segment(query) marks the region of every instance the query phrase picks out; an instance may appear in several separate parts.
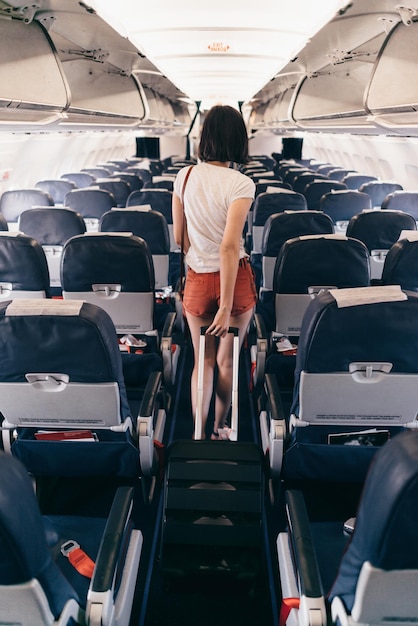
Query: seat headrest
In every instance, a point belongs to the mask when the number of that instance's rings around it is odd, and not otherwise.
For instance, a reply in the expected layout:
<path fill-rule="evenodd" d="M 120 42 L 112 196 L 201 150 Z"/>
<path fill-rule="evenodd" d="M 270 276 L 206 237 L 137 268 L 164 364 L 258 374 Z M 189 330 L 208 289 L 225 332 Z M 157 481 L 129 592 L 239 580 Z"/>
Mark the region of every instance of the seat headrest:
<path fill-rule="evenodd" d="M 14 290 L 33 291 L 42 291 L 48 294 L 50 282 L 49 277 L 49 272 L 45 254 L 39 242 L 28 236 L 21 233 L 11 233 L 7 231 L 2 231 L 0 238 L 0 282 L 11 283 Z"/>
<path fill-rule="evenodd" d="M 350 362 L 389 362 L 393 364 L 392 372 L 418 373 L 418 326 L 416 322 L 418 314 L 418 293 L 406 292 L 406 298 L 382 301 L 355 304 L 351 306 L 339 308 L 333 295 L 329 291 L 320 294 L 309 303 L 303 319 L 298 347 L 295 378 L 299 378 L 301 370 L 314 373 L 348 371 Z M 353 297 L 361 290 L 352 289 Z M 396 297 L 399 292 L 395 287 L 394 292 Z M 381 291 L 378 286 L 376 294 Z"/>
<path fill-rule="evenodd" d="M 82 292 L 91 291 L 93 284 L 116 284 L 121 285 L 121 292 L 149 292 L 154 290 L 155 281 L 152 257 L 146 242 L 141 238 L 133 235 L 129 236 L 103 233 L 95 234 L 90 233 L 71 238 L 64 246 L 61 263 L 61 283 L 64 290 L 70 292 Z"/>
<path fill-rule="evenodd" d="M 25 382 L 27 373 L 55 372 L 68 374 L 70 382 L 93 383 L 117 382 L 119 390 L 122 420 L 130 415 L 122 369 L 122 362 L 115 327 L 109 315 L 100 307 L 85 302 L 61 300 L 19 300 L 0 303 L 0 382 Z"/>
<path fill-rule="evenodd" d="M 0 585 L 12 585 L 27 582 L 33 579 L 38 579 L 49 601 L 50 608 L 55 618 L 59 616 L 66 602 L 72 597 L 78 602 L 77 594 L 69 584 L 53 561 L 47 547 L 43 523 L 31 481 L 25 468 L 18 460 L 0 451 Z"/>
<path fill-rule="evenodd" d="M 344 554 L 337 577 L 330 592 L 331 599 L 337 595 L 342 598 L 349 610 L 352 606 L 360 569 L 365 561 L 371 562 L 372 566 L 386 570 L 407 569 L 418 569 L 418 545 L 416 539 L 416 522 L 418 515 L 418 433 L 407 431 L 398 435 L 382 447 L 375 456 L 366 480 L 357 515 L 356 526 L 350 543 Z"/>
<path fill-rule="evenodd" d="M 287 240 L 281 248 L 276 260 L 273 281 L 273 293 L 308 293 L 309 286 L 332 285 L 340 288 L 368 286 L 370 282 L 370 267 L 369 254 L 366 247 L 361 241 L 335 234 L 328 235 L 305 236 Z"/>

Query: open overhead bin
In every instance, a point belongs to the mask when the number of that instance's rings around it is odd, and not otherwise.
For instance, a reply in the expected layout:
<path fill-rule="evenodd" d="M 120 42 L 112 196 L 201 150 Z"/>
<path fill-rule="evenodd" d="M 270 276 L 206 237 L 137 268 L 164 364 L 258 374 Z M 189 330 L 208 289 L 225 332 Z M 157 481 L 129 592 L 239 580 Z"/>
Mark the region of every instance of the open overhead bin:
<path fill-rule="evenodd" d="M 389 33 L 380 51 L 367 89 L 365 106 L 373 118 L 374 123 L 397 134 L 416 134 L 418 126 L 418 83 L 416 73 L 416 63 L 418 56 L 418 21 L 410 20 L 408 24 L 401 22 Z"/>
<path fill-rule="evenodd" d="M 7 124 L 8 131 L 14 125 L 18 128 L 23 128 L 44 125 L 57 121 L 68 104 L 68 89 L 56 51 L 47 33 L 38 22 L 26 23 L 20 20 L 0 17 L 0 124 Z"/>

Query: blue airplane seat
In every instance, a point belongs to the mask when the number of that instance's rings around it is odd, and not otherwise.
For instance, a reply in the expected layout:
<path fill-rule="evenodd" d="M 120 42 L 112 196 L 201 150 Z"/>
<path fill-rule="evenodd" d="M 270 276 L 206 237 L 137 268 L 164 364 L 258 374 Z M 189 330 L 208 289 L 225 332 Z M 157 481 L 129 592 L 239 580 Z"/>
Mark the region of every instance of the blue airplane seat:
<path fill-rule="evenodd" d="M 388 194 L 382 203 L 381 208 L 385 209 L 403 211 L 411 215 L 418 221 L 418 191 L 411 191 L 399 190 Z"/>
<path fill-rule="evenodd" d="M 0 563 L 0 613 L 3 621 L 24 626 L 84 626 L 96 619 L 111 626 L 127 626 L 132 610 L 135 585 L 142 547 L 142 532 L 132 525 L 131 518 L 133 491 L 131 487 L 122 487 L 117 491 L 109 514 L 104 517 L 80 517 L 76 515 L 46 516 L 41 514 L 31 481 L 25 468 L 18 460 L 0 451 L 0 537 L 1 552 Z M 78 553 L 87 560 L 87 576 L 71 564 Z M 121 583 L 114 585 L 115 578 Z"/>
<path fill-rule="evenodd" d="M 62 207 L 36 207 L 22 213 L 19 218 L 18 227 L 21 232 L 31 237 L 41 244 L 47 259 L 50 281 L 51 295 L 61 295 L 60 269 L 60 265 L 63 247 L 67 240 L 76 235 L 83 234 L 86 230 L 85 222 L 79 213 L 71 209 Z"/>
<path fill-rule="evenodd" d="M 116 173 L 113 176 L 118 179 L 125 181 L 129 186 L 131 192 L 133 191 L 140 190 L 143 186 L 143 182 L 136 174 L 127 172 L 124 170 Z"/>
<path fill-rule="evenodd" d="M 62 174 L 60 178 L 68 180 L 74 182 L 77 188 L 84 188 L 93 185 L 97 177 L 87 172 L 79 172 L 71 172 Z"/>
<path fill-rule="evenodd" d="M 156 177 L 154 176 L 152 180 L 145 183 L 143 189 L 164 189 L 168 190 L 172 192 L 174 183 L 173 179 L 166 178 L 160 177 Z M 157 179 L 160 178 L 160 180 Z"/>
<path fill-rule="evenodd" d="M 318 481 L 362 484 L 370 461 L 382 441 L 413 425 L 418 404 L 417 382 L 418 376 L 418 363 L 414 347 L 418 338 L 418 329 L 415 322 L 418 309 L 418 294 L 404 292 L 397 286 L 373 286 L 364 288 L 336 289 L 320 294 L 310 303 L 303 319 L 297 350 L 294 387 L 290 421 L 290 435 L 284 457 L 283 478 L 303 481 Z M 362 438 L 356 432 L 370 433 L 370 442 L 361 446 Z M 380 435 L 375 432 L 376 442 L 373 446 L 373 430 L 382 431 Z"/>
<path fill-rule="evenodd" d="M 0 198 L 0 210 L 9 225 L 9 230 L 17 230 L 12 225 L 17 224 L 20 213 L 35 206 L 54 206 L 54 201 L 50 194 L 40 189 L 33 188 L 35 189 L 16 189 L 3 192 Z"/>
<path fill-rule="evenodd" d="M 349 173 L 343 177 L 342 181 L 346 186 L 349 189 L 355 190 L 359 190 L 360 186 L 365 183 L 371 181 L 378 180 L 376 176 L 371 175 L 363 174 L 357 172 L 355 173 Z"/>
<path fill-rule="evenodd" d="M 168 226 L 170 241 L 170 257 L 169 262 L 170 270 L 170 280 L 171 284 L 176 285 L 180 274 L 180 248 L 174 239 L 172 212 L 172 191 L 166 189 L 156 188 L 144 189 L 132 192 L 129 196 L 126 205 L 127 208 L 133 206 L 147 206 L 153 210 L 162 214 L 165 218 Z"/>
<path fill-rule="evenodd" d="M 255 193 L 255 198 L 262 193 L 265 193 L 269 188 L 272 192 L 282 189 L 292 190 L 290 183 L 281 182 L 277 180 L 267 180 L 263 178 L 255 183 L 256 188 Z"/>
<path fill-rule="evenodd" d="M 161 213 L 152 210 L 146 211 L 131 207 L 127 209 L 112 210 L 104 214 L 101 218 L 99 226 L 99 232 L 130 232 L 134 235 L 141 237 L 146 241 L 153 259 L 155 280 L 155 287 L 158 291 L 174 284 L 170 282 L 169 273 L 169 266 L 170 244 L 168 225 L 165 218 Z"/>
<path fill-rule="evenodd" d="M 147 182 L 152 180 L 152 176 L 153 176 L 150 170 L 133 165 L 130 165 L 125 171 L 129 173 L 133 173 L 138 177 L 139 177 L 144 185 Z"/>
<path fill-rule="evenodd" d="M 64 203 L 65 207 L 70 208 L 80 213 L 86 223 L 86 229 L 89 231 L 97 231 L 100 218 L 107 211 L 116 206 L 116 202 L 114 196 L 108 191 L 92 187 L 85 187 L 87 188 L 76 189 L 69 192 L 65 196 Z"/>
<path fill-rule="evenodd" d="M 391 246 L 398 240 L 400 235 L 403 230 L 417 230 L 416 222 L 413 216 L 401 211 L 385 210 L 373 210 L 368 212 L 363 212 L 354 216 L 351 218 L 346 231 L 347 236 L 355 238 L 363 241 L 369 250 L 371 266 L 371 279 L 374 281 L 380 281 L 382 275 L 383 267 L 386 255 Z"/>
<path fill-rule="evenodd" d="M 123 354 L 125 377 L 142 380 L 146 362 L 148 368 L 163 370 L 165 383 L 173 384 L 179 352 L 171 340 L 176 314 L 174 310 L 162 310 L 160 319 L 155 297 L 155 279 L 152 255 L 144 239 L 128 233 L 113 233 L 99 232 L 76 236 L 67 241 L 63 250 L 61 264 L 61 282 L 64 299 L 82 299 L 104 308 L 111 317 L 120 338 L 127 337 L 131 345 L 128 352 Z"/>
<path fill-rule="evenodd" d="M 95 166 L 97 167 L 93 167 L 83 168 L 79 171 L 84 172 L 90 174 L 96 178 L 105 177 L 109 176 L 112 172 L 111 169 L 109 169 L 105 167 Z"/>
<path fill-rule="evenodd" d="M 0 400 L 4 449 L 20 459 L 33 477 L 71 477 L 126 478 L 137 482 L 142 472 L 150 474 L 155 470 L 154 448 L 152 437 L 154 430 L 154 413 L 161 381 L 161 371 L 149 371 L 146 362 L 141 373 L 142 378 L 135 381 L 141 397 L 136 404 L 130 405 L 120 349 L 114 325 L 110 317 L 101 307 L 79 300 L 52 299 L 48 300 L 20 299 L 0 303 Z M 44 431 L 65 432 L 64 440 L 53 434 L 50 440 Z M 161 415 L 155 415 L 155 420 L 165 421 L 164 406 Z M 85 437 L 88 441 L 76 441 Z M 70 444 L 65 439 L 73 439 Z"/>
<path fill-rule="evenodd" d="M 343 190 L 333 190 L 323 195 L 320 200 L 319 209 L 330 216 L 335 226 L 335 231 L 345 234 L 350 218 L 363 211 L 372 209 L 371 197 L 369 195 L 356 190 L 345 189 Z"/>
<path fill-rule="evenodd" d="M 418 574 L 418 551 L 416 545 L 416 524 L 418 496 L 418 433 L 409 431 L 397 435 L 378 451 L 367 475 L 358 508 L 352 511 L 353 518 L 345 521 L 332 519 L 313 520 L 304 496 L 300 491 L 291 489 L 286 492 L 287 528 L 277 536 L 277 549 L 282 591 L 281 626 L 290 625 L 337 624 L 361 625 L 394 623 L 407 626 L 415 622 L 418 611 L 418 597 L 416 593 L 416 581 Z M 354 528 L 349 533 L 343 529 Z"/>
<path fill-rule="evenodd" d="M 280 169 L 279 168 L 279 173 L 283 180 L 283 182 L 290 184 L 293 189 L 293 182 L 300 174 L 305 173 L 312 173 L 312 170 L 306 166 L 299 164 L 299 165 L 294 163 L 284 166 L 282 165 Z"/>
<path fill-rule="evenodd" d="M 303 193 L 306 199 L 308 210 L 320 210 L 320 202 L 323 195 L 332 191 L 340 191 L 346 189 L 346 185 L 342 182 L 330 180 L 314 180 L 306 186 Z"/>
<path fill-rule="evenodd" d="M 306 235 L 287 240 L 283 245 L 276 259 L 273 280 L 273 290 L 275 314 L 275 330 L 289 336 L 298 337 L 304 312 L 311 299 L 322 289 L 368 286 L 370 282 L 369 254 L 366 247 L 362 242 L 355 239 L 336 234 L 327 235 Z"/>
<path fill-rule="evenodd" d="M 46 180 L 41 180 L 36 183 L 36 188 L 46 192 L 53 198 L 55 205 L 63 205 L 65 196 L 65 194 L 72 190 L 77 188 L 77 186 L 73 181 L 62 179 L 44 179 Z"/>
<path fill-rule="evenodd" d="M 162 189 L 154 188 L 148 189 L 143 189 L 131 193 L 128 198 L 126 203 L 126 207 L 137 206 L 150 205 L 152 209 L 163 214 L 166 219 L 168 224 L 172 226 L 172 192 L 167 189 Z"/>
<path fill-rule="evenodd" d="M 303 235 L 326 234 L 331 234 L 335 231 L 330 217 L 321 211 L 285 211 L 270 216 L 265 223 L 262 241 L 262 271 L 261 290 L 272 290 L 273 286 L 273 274 L 275 262 L 283 244 L 289 239 Z"/>
<path fill-rule="evenodd" d="M 293 180 L 292 185 L 292 189 L 296 192 L 304 194 L 307 185 L 314 181 L 319 180 L 329 180 L 325 174 L 321 174 L 317 172 L 307 171 L 309 172 L 301 172 L 300 174 L 296 173 L 296 175 Z"/>
<path fill-rule="evenodd" d="M 14 298 L 45 298 L 50 296 L 50 279 L 47 261 L 44 250 L 38 241 L 22 233 L 14 232 L 0 231 L 0 302 Z"/>
<path fill-rule="evenodd" d="M 400 239 L 392 245 L 387 254 L 384 262 L 381 281 L 383 285 L 394 284 L 398 284 L 405 290 L 418 292 L 418 232 L 414 231 L 402 235 Z"/>
<path fill-rule="evenodd" d="M 307 209 L 306 201 L 303 195 L 292 190 L 282 189 L 278 189 L 273 192 L 265 192 L 258 195 L 255 199 L 249 215 L 248 225 L 247 242 L 248 246 L 253 253 L 261 253 L 261 247 L 263 231 L 265 223 L 270 215 L 286 211 L 298 211 Z"/>
<path fill-rule="evenodd" d="M 8 225 L 7 221 L 2 213 L 0 213 L 0 230 L 3 231 L 8 231 Z"/>
<path fill-rule="evenodd" d="M 252 178 L 255 184 L 256 184 L 262 180 L 268 180 L 272 182 L 283 182 L 281 177 L 272 170 L 267 170 L 263 171 L 257 171 L 259 172 L 254 171 L 247 175 Z"/>
<path fill-rule="evenodd" d="M 252 356 L 254 374 L 253 378 L 254 384 L 258 386 L 263 382 L 264 372 L 275 374 L 285 392 L 287 404 L 292 394 L 294 382 L 295 352 L 301 330 L 302 320 L 309 304 L 321 291 L 333 288 L 363 287 L 370 285 L 370 266 L 368 250 L 362 242 L 337 234 L 319 234 L 295 237 L 284 242 L 275 261 L 272 292 L 261 292 L 260 301 L 257 305 L 255 319 L 258 350 Z M 266 345 L 267 349 L 263 351 L 258 347 Z"/>
<path fill-rule="evenodd" d="M 316 171 L 321 174 L 328 176 L 328 175 L 330 171 L 334 171 L 337 167 L 335 164 L 325 163 L 321 164 L 317 164 L 317 166 L 312 168 Z"/>
<path fill-rule="evenodd" d="M 359 191 L 366 193 L 371 197 L 372 203 L 372 208 L 381 208 L 382 203 L 386 196 L 394 192 L 404 190 L 401 184 L 391 181 L 385 181 L 375 180 L 364 183 L 360 186 Z"/>
<path fill-rule="evenodd" d="M 357 172 L 354 170 L 350 169 L 346 169 L 339 167 L 336 168 L 328 170 L 327 175 L 329 179 L 333 180 L 342 181 L 343 178 L 348 174 L 354 174 Z"/>
<path fill-rule="evenodd" d="M 127 199 L 132 190 L 127 182 L 118 177 L 111 178 L 97 178 L 94 185 L 101 189 L 110 192 L 114 198 L 116 207 L 125 207 Z"/>
<path fill-rule="evenodd" d="M 144 240 L 129 233 L 88 233 L 73 237 L 64 244 L 61 266 L 61 281 L 64 298 L 86 300 L 103 307 L 111 317 L 118 333 L 145 333 L 155 328 L 154 311 L 154 272 L 151 254 Z"/>

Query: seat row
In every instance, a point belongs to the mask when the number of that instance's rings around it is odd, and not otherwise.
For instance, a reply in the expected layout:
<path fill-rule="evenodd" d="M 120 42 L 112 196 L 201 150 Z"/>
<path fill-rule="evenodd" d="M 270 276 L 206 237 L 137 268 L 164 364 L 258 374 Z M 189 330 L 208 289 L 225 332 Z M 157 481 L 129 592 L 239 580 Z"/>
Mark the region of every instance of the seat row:
<path fill-rule="evenodd" d="M 273 483 L 272 490 L 279 516 L 276 550 L 281 588 L 279 626 L 351 624 L 413 623 L 418 609 L 414 590 L 418 574 L 418 551 L 410 549 L 415 533 L 418 438 L 416 432 L 418 407 L 416 346 L 418 338 L 416 323 L 418 277 L 411 254 L 416 248 L 416 225 L 414 216 L 403 214 L 395 237 L 390 231 L 388 211 L 383 218 L 373 216 L 385 211 L 361 213 L 369 218 L 354 220 L 367 225 L 368 244 L 350 233 L 336 235 L 333 220 L 324 213 L 302 209 L 273 215 L 268 229 L 276 230 L 269 243 L 276 248 L 271 260 L 276 270 L 269 286 L 278 302 L 275 315 L 279 321 L 270 337 L 259 338 L 258 349 L 268 346 L 260 396 L 256 393 L 261 436 Z M 387 220 L 381 234 L 389 243 L 382 280 L 370 287 L 370 249 L 378 247 L 371 240 L 377 236 L 374 220 Z M 298 325 L 287 327 L 280 320 L 286 311 L 297 315 L 299 290 L 304 299 Z M 292 232 L 299 213 L 306 232 Z M 262 328 L 261 314 L 256 315 L 256 328 Z"/>

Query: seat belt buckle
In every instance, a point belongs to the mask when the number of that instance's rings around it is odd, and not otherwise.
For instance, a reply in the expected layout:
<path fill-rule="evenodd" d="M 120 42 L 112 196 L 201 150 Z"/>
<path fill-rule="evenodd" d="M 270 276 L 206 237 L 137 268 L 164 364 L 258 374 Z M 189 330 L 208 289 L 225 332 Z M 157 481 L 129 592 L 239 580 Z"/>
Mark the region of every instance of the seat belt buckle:
<path fill-rule="evenodd" d="M 74 550 L 80 548 L 80 546 L 77 541 L 71 540 L 67 540 L 69 541 L 64 542 L 61 547 L 61 552 L 64 556 L 68 558 L 70 553 Z"/>
<path fill-rule="evenodd" d="M 78 542 L 74 540 L 66 540 L 61 546 L 61 552 L 69 561 L 74 568 L 82 575 L 88 578 L 92 577 L 95 565 L 91 558 L 82 550 Z"/>

